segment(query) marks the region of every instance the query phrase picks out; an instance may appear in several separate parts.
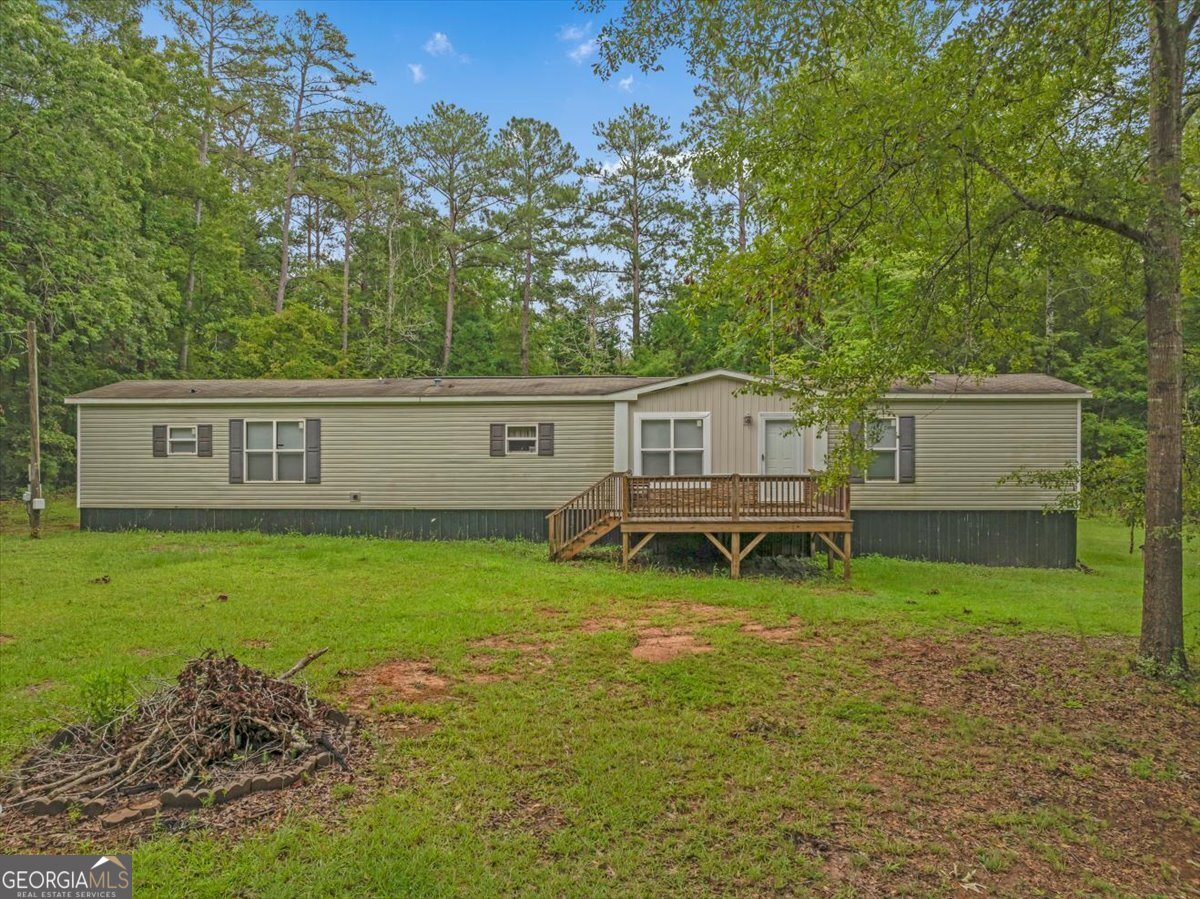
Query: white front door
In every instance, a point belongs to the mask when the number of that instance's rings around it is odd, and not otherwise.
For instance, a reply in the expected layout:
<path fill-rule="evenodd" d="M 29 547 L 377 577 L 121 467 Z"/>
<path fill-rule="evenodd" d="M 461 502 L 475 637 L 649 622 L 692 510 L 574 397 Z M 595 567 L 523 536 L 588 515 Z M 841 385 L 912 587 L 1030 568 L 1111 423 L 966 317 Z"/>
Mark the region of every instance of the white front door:
<path fill-rule="evenodd" d="M 802 474 L 801 463 L 802 432 L 795 428 L 793 420 L 789 419 L 765 419 L 764 424 L 764 446 L 762 454 L 763 474 Z"/>
<path fill-rule="evenodd" d="M 763 418 L 762 427 L 761 473 L 767 475 L 798 475 L 802 473 L 802 432 L 795 428 L 793 418 Z M 760 484 L 759 497 L 762 502 L 792 504 L 803 501 L 803 482 L 795 481 L 786 482 L 766 481 Z"/>

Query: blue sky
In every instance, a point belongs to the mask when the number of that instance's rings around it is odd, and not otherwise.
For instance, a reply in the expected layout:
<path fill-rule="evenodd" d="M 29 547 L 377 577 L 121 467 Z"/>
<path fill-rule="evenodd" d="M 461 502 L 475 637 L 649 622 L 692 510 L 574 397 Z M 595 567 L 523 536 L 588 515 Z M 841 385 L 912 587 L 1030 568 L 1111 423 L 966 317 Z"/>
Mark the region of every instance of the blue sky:
<path fill-rule="evenodd" d="M 513 116 L 533 116 L 553 123 L 583 156 L 594 155 L 593 123 L 616 115 L 631 102 L 644 102 L 678 129 L 693 105 L 692 82 L 679 55 L 667 57 L 664 72 L 644 74 L 631 67 L 606 83 L 591 72 L 595 59 L 593 38 L 605 18 L 580 13 L 571 0 L 405 2 L 260 0 L 259 6 L 282 19 L 297 7 L 324 12 L 345 32 L 359 65 L 373 72 L 376 84 L 363 89 L 367 99 L 382 104 L 401 125 L 427 113 L 434 100 L 445 100 L 488 115 L 494 129 Z M 165 27 L 159 14 L 149 6 L 145 12 L 145 29 L 161 35 Z"/>

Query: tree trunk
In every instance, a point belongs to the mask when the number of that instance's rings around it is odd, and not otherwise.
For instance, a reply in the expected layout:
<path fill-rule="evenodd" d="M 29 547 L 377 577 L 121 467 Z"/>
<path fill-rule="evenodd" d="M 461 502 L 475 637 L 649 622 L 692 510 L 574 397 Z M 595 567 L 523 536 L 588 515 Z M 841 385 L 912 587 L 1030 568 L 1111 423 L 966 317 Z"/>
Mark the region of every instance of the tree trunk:
<path fill-rule="evenodd" d="M 455 307 L 457 284 L 457 253 L 452 250 L 449 254 L 449 266 L 447 284 L 447 297 L 441 373 L 448 373 L 452 347 L 453 322 Z"/>
<path fill-rule="evenodd" d="M 394 240 L 395 218 L 389 215 L 387 229 L 387 266 L 386 291 L 385 342 L 385 347 L 391 349 L 393 337 L 393 323 L 395 307 L 395 285 L 396 263 Z"/>
<path fill-rule="evenodd" d="M 348 350 L 348 334 L 350 302 L 349 298 L 351 254 L 352 249 L 349 223 L 347 223 L 344 244 L 342 272 L 342 299 L 341 322 L 341 350 L 344 355 Z"/>
<path fill-rule="evenodd" d="M 312 199 L 314 242 L 314 263 L 318 268 L 322 263 L 322 245 L 321 200 L 321 196 L 317 196 Z"/>
<path fill-rule="evenodd" d="M 529 338 L 532 272 L 532 250 L 527 242 L 525 253 L 524 280 L 523 287 L 522 308 L 520 322 L 520 363 L 522 376 L 528 376 L 530 372 L 529 347 Z"/>
<path fill-rule="evenodd" d="M 195 240 L 200 228 L 203 207 L 202 198 L 198 196 L 194 204 L 193 221 L 194 229 L 192 246 L 189 251 L 188 268 L 185 289 L 178 367 L 179 373 L 186 374 L 189 364 L 191 318 L 194 304 L 196 251 Z M 198 151 L 198 162 L 202 168 L 207 166 L 209 153 L 210 133 L 212 129 L 211 110 L 212 99 L 211 94 L 206 99 L 206 104 Z M 206 23 L 208 30 L 208 38 L 205 57 L 205 72 L 210 88 L 215 75 L 215 24 L 212 19 L 210 10 L 210 16 Z"/>
<path fill-rule="evenodd" d="M 288 276 L 290 230 L 298 155 L 298 144 L 300 137 L 306 87 L 307 66 L 302 66 L 292 129 L 292 136 L 281 226 L 281 253 L 280 270 L 275 307 L 276 314 L 282 313 Z"/>
<path fill-rule="evenodd" d="M 744 253 L 747 248 L 747 233 L 746 218 L 747 200 L 744 175 L 739 174 L 737 193 L 737 208 L 738 242 L 739 251 Z"/>
<path fill-rule="evenodd" d="M 1182 91 L 1186 36 L 1179 24 L 1177 0 L 1155 0 L 1150 5 L 1149 134 L 1148 178 L 1155 197 L 1147 221 L 1144 251 L 1145 302 L 1148 352 L 1147 415 L 1147 461 L 1143 602 L 1140 654 L 1161 672 L 1187 673 L 1183 626 L 1182 486 L 1183 358 L 1181 283 L 1181 172 Z"/>
<path fill-rule="evenodd" d="M 640 345 L 641 339 L 641 270 L 640 247 L 640 232 L 635 200 L 635 207 L 632 219 L 631 238 L 631 314 L 632 318 L 631 337 L 631 349 L 635 349 Z"/>

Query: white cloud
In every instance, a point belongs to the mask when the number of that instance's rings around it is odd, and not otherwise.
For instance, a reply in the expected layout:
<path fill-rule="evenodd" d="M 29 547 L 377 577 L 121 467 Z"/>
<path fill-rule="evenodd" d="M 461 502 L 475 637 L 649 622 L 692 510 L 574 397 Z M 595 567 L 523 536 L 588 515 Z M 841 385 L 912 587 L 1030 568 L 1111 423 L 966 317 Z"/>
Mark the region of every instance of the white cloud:
<path fill-rule="evenodd" d="M 575 63 L 580 64 L 593 55 L 594 55 L 597 49 L 597 43 L 594 37 L 580 43 L 571 50 L 567 54 Z"/>
<path fill-rule="evenodd" d="M 409 63 L 408 67 L 411 73 L 414 84 L 418 84 L 424 81 L 427 77 L 422 64 L 418 63 Z"/>
<path fill-rule="evenodd" d="M 618 82 L 619 89 L 628 93 L 632 91 L 634 79 L 634 75 L 630 75 L 625 78 L 620 79 Z"/>
<path fill-rule="evenodd" d="M 446 34 L 442 32 L 435 32 L 427 41 L 424 45 L 424 50 L 431 55 L 436 56 L 449 55 L 453 55 L 455 51 L 451 42 Z"/>
<path fill-rule="evenodd" d="M 567 25 L 562 27 L 558 34 L 558 39 L 563 41 L 576 42 L 583 40 L 590 32 L 591 28 L 591 23 L 589 22 L 582 26 L 576 25 Z"/>

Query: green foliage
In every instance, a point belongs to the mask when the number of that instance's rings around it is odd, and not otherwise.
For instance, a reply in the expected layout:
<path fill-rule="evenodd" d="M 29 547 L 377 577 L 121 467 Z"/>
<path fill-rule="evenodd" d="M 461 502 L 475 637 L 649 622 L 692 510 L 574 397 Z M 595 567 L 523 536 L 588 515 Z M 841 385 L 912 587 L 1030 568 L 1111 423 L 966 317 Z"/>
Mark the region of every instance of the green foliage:
<path fill-rule="evenodd" d="M 84 709 L 88 722 L 97 727 L 105 727 L 113 722 L 128 710 L 135 700 L 134 683 L 132 675 L 125 669 L 96 670 L 82 681 L 80 691 Z"/>
<path fill-rule="evenodd" d="M 234 337 L 233 345 L 225 357 L 224 377 L 243 378 L 257 377 L 272 378 L 330 378 L 339 376 L 336 327 L 332 318 L 304 304 L 297 303 L 287 306 L 281 314 L 262 314 L 237 319 L 227 324 L 226 328 Z"/>

